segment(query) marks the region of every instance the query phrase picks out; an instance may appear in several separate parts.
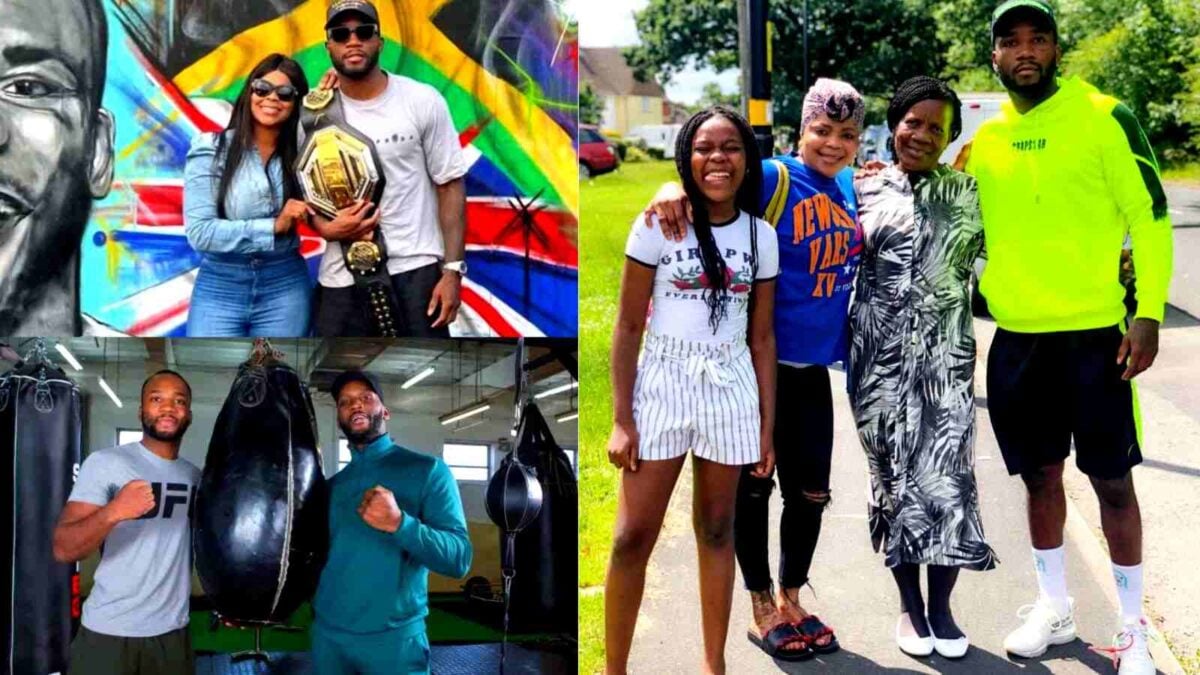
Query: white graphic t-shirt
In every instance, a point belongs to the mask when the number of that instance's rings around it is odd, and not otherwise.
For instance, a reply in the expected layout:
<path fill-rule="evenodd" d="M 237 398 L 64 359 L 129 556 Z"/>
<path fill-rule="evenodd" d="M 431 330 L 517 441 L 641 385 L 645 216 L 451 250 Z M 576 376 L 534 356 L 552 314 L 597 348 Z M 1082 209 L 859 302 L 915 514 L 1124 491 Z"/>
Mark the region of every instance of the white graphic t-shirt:
<path fill-rule="evenodd" d="M 715 334 L 709 323 L 709 309 L 704 299 L 708 283 L 701 261 L 699 243 L 692 227 L 682 242 L 667 240 L 657 222 L 651 227 L 646 227 L 641 216 L 636 219 L 627 242 L 626 256 L 636 262 L 656 269 L 652 300 L 650 330 L 656 333 L 699 342 L 720 343 L 734 339 L 747 331 L 750 290 L 754 282 L 773 279 L 778 276 L 778 240 L 769 223 L 741 212 L 732 222 L 712 226 L 714 239 L 727 267 L 728 313 L 720 323 Z M 751 226 L 757 227 L 757 275 L 752 264 Z"/>
<path fill-rule="evenodd" d="M 379 225 L 387 247 L 389 273 L 395 275 L 434 263 L 444 257 L 444 245 L 438 217 L 437 187 L 465 175 L 467 168 L 458 137 L 445 100 L 432 86 L 389 73 L 387 89 L 379 96 L 366 102 L 341 96 L 346 122 L 373 140 L 381 162 L 386 182 L 381 200 Z M 353 286 L 353 277 L 345 266 L 341 246 L 331 241 L 320 264 L 319 284 L 328 287 Z"/>

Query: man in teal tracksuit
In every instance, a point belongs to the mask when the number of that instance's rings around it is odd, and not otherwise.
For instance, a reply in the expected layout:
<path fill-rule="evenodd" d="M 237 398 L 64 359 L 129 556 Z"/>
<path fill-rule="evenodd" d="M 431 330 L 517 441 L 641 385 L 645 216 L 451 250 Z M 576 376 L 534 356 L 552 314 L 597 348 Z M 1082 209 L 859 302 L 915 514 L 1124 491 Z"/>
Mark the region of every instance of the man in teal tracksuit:
<path fill-rule="evenodd" d="M 337 420 L 352 449 L 352 462 L 331 479 L 330 528 L 331 544 L 314 603 L 316 619 L 312 632 L 312 656 L 318 675 L 398 675 L 429 672 L 429 647 L 424 620 L 428 613 L 427 580 L 429 570 L 455 578 L 466 576 L 473 555 L 457 484 L 448 467 L 438 458 L 395 445 L 385 430 L 390 414 L 382 400 L 382 391 L 375 376 L 361 371 L 347 371 L 336 377 L 331 391 L 337 406 Z"/>

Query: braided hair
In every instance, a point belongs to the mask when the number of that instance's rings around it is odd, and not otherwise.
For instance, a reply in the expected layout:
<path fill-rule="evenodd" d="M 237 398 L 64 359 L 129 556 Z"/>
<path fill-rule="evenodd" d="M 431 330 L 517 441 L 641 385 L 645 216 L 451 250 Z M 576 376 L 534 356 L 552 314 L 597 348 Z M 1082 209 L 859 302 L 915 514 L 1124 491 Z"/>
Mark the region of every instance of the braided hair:
<path fill-rule="evenodd" d="M 728 120 L 738 129 L 746 158 L 745 174 L 735 196 L 735 206 L 742 211 L 751 214 L 758 213 L 762 175 L 761 158 L 753 128 L 743 116 L 728 106 L 717 105 L 701 110 L 686 121 L 676 139 L 675 158 L 676 168 L 693 211 L 693 230 L 699 243 L 701 263 L 708 284 L 702 296 L 709 310 L 709 323 L 715 335 L 719 322 L 726 317 L 729 286 L 727 278 L 728 268 L 714 238 L 706 198 L 692 174 L 691 163 L 694 141 L 700 127 L 711 118 L 719 116 Z M 757 222 L 751 221 L 751 263 L 757 277 Z"/>
<path fill-rule="evenodd" d="M 950 127 L 950 143 L 958 138 L 962 129 L 962 104 L 956 93 L 943 81 L 929 76 L 915 76 L 901 83 L 891 99 L 887 109 L 887 123 L 893 137 L 887 142 L 895 160 L 896 153 L 894 142 L 895 132 L 900 122 L 911 108 L 918 103 L 926 100 L 945 101 L 952 111 L 952 119 Z"/>

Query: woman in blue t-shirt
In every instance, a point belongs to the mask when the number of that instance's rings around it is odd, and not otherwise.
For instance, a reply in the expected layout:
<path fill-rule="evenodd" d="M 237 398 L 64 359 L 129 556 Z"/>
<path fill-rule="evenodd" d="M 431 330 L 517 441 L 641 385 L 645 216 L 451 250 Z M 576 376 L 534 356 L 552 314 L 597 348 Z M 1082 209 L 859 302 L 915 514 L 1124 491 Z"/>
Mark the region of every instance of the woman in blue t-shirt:
<path fill-rule="evenodd" d="M 668 240 L 661 231 L 634 224 L 629 237 L 611 353 L 614 421 L 608 447 L 610 462 L 622 469 L 612 553 L 607 575 L 605 601 L 606 673 L 625 673 L 644 586 L 646 566 L 660 530 L 673 488 L 689 451 L 693 454 L 694 496 L 693 520 L 698 550 L 705 673 L 725 673 L 724 655 L 735 574 L 732 529 L 737 488 L 744 465 L 763 477 L 771 475 L 775 347 L 772 326 L 773 294 L 778 268 L 777 247 L 769 226 L 750 212 L 756 210 L 762 171 L 752 128 L 741 115 L 719 105 L 696 114 L 682 128 L 676 143 L 676 167 L 695 208 L 696 223 L 683 241 Z M 640 364 L 637 351 L 646 333 Z M 647 309 L 653 301 L 653 311 L 647 326 Z"/>
<path fill-rule="evenodd" d="M 798 157 L 780 156 L 762 162 L 764 178 L 758 204 L 765 219 L 775 225 L 779 248 L 780 277 L 777 283 L 775 313 L 778 359 L 774 440 L 782 500 L 778 594 L 773 589 L 768 558 L 768 499 L 775 485 L 770 476 L 756 476 L 747 467 L 739 484 L 734 528 L 737 556 L 752 602 L 754 624 L 749 637 L 772 655 L 802 658 L 839 649 L 833 630 L 799 604 L 799 589 L 807 583 L 825 506 L 830 500 L 829 481 L 833 439 L 833 410 L 828 366 L 846 359 L 848 347 L 847 311 L 861 247 L 850 165 L 856 154 L 865 112 L 863 97 L 848 83 L 823 78 L 814 83 L 804 99 Z M 646 211 L 646 225 L 656 216 L 668 238 L 682 237 L 687 230 L 688 199 L 675 184 L 667 184 Z M 760 639 L 787 623 L 804 637 L 801 642 L 789 641 L 778 650 Z"/>
<path fill-rule="evenodd" d="M 297 130 L 300 101 L 309 89 L 299 63 L 278 53 L 265 57 L 251 72 L 234 105 L 228 128 L 216 134 L 200 134 L 194 139 L 185 164 L 184 214 L 185 232 L 191 246 L 202 256 L 190 303 L 187 333 L 189 337 L 234 337 L 241 336 L 300 337 L 308 334 L 312 285 L 306 264 L 300 253 L 296 224 L 311 212 L 302 200 L 293 168 L 297 155 Z"/>

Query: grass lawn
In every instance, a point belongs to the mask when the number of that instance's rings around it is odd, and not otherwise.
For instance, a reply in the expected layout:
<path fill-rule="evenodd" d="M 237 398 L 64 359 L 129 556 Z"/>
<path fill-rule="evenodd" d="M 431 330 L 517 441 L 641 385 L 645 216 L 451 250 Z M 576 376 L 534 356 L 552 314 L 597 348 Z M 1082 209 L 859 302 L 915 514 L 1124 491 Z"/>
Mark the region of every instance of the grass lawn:
<path fill-rule="evenodd" d="M 581 207 L 580 238 L 581 264 L 579 345 L 581 362 L 579 436 L 580 448 L 579 517 L 580 589 L 602 586 L 615 516 L 618 473 L 608 464 L 605 448 L 612 421 L 612 400 L 608 364 L 613 323 L 615 319 L 625 244 L 631 224 L 662 183 L 678 179 L 672 161 L 624 164 L 619 171 L 581 183 Z M 597 673 L 603 671 L 603 593 L 597 592 L 581 596 L 579 613 L 580 673 Z"/>
<path fill-rule="evenodd" d="M 1164 181 L 1173 181 L 1190 183 L 1200 185 L 1200 162 L 1189 162 L 1191 163 L 1169 166 L 1165 166 L 1162 171 L 1162 177 Z"/>

